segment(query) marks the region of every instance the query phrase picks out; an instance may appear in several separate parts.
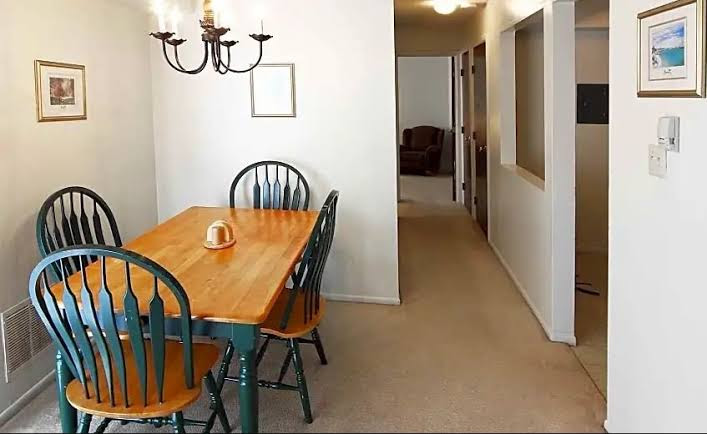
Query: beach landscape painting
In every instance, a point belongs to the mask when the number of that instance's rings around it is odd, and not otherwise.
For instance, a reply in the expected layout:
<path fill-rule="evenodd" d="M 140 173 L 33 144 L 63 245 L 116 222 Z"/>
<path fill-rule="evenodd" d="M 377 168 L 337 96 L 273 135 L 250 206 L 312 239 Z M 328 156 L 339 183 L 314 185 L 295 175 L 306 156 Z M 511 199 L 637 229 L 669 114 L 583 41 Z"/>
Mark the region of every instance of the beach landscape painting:
<path fill-rule="evenodd" d="M 681 19 L 676 21 L 662 24 L 651 27 L 650 31 L 651 57 L 651 63 L 650 80 L 656 80 L 686 78 L 687 74 L 686 61 L 686 33 L 687 19 Z"/>
<path fill-rule="evenodd" d="M 706 96 L 706 81 L 705 52 L 707 48 L 707 32 L 705 28 L 705 11 L 707 0 L 675 0 L 638 14 L 637 56 L 638 68 L 638 98 L 698 98 Z"/>

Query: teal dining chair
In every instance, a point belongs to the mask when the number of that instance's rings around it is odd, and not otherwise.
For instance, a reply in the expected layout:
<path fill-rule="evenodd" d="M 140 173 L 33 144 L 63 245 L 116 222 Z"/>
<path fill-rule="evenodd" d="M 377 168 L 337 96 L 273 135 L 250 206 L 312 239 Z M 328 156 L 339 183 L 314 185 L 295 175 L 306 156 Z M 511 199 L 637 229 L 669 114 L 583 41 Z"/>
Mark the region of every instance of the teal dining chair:
<path fill-rule="evenodd" d="M 59 249 L 76 245 L 90 244 L 109 245 L 121 247 L 122 241 L 114 214 L 104 199 L 95 192 L 87 188 L 79 186 L 70 186 L 55 192 L 46 199 L 40 208 L 36 224 L 36 235 L 40 256 L 44 257 Z M 72 274 L 79 270 L 78 258 L 74 258 L 65 262 L 67 273 Z M 59 278 L 58 268 L 54 272 L 55 277 Z M 90 257 L 88 262 L 93 262 L 98 258 Z"/>
<path fill-rule="evenodd" d="M 210 394 L 210 403 L 225 431 L 231 430 L 211 369 L 219 358 L 219 350 L 215 345 L 193 342 L 190 304 L 185 291 L 177 279 L 159 264 L 141 255 L 118 247 L 93 245 L 60 248 L 40 261 L 30 275 L 29 292 L 32 303 L 73 378 L 65 389 L 66 397 L 71 406 L 81 412 L 79 432 L 89 432 L 93 417 L 104 417 L 94 432 L 104 432 L 111 422 L 150 424 L 156 427 L 171 425 L 175 432 L 184 432 L 185 426 L 202 426 L 207 433 L 211 430 L 214 420 L 200 421 L 186 419 L 182 411 L 200 398 L 202 382 Z M 179 329 L 178 340 L 166 339 L 166 321 L 175 322 Z M 70 261 L 79 265 L 79 271 L 70 278 L 66 271 Z M 61 275 L 54 286 L 48 272 L 57 269 Z M 173 306 L 170 316 L 165 315 L 165 305 Z M 123 325 L 127 333 L 119 334 L 117 323 Z M 87 258 L 96 258 L 90 267 Z M 140 320 L 147 317 L 147 326 Z"/>
<path fill-rule="evenodd" d="M 339 192 L 334 190 L 328 196 L 320 212 L 302 258 L 293 277 L 293 286 L 284 290 L 271 311 L 267 319 L 261 326 L 261 331 L 265 337 L 265 341 L 260 348 L 256 360 L 258 365 L 263 357 L 271 340 L 286 341 L 288 350 L 285 359 L 281 367 L 277 381 L 259 381 L 259 386 L 279 390 L 299 391 L 305 421 L 310 424 L 313 420 L 300 347 L 301 342 L 315 345 L 322 364 L 328 363 L 316 329 L 324 317 L 325 301 L 321 294 L 321 286 L 324 268 L 333 243 Z M 228 366 L 234 351 L 229 344 L 221 374 L 225 381 L 238 382 L 240 378 L 228 376 Z M 283 382 L 291 364 L 294 364 L 297 386 L 290 385 Z M 306 339 L 310 333 L 316 333 L 317 339 Z"/>
<path fill-rule="evenodd" d="M 230 208 L 236 207 L 238 191 L 245 196 L 250 195 L 252 206 L 257 209 L 308 210 L 309 206 L 310 191 L 308 182 L 298 169 L 287 163 L 271 160 L 266 160 L 251 164 L 239 172 L 231 184 L 229 196 Z M 322 365 L 328 364 L 321 337 L 316 326 L 311 332 L 311 343 L 315 345 Z M 227 369 L 233 354 L 233 345 L 229 342 L 221 368 L 221 372 Z M 223 381 L 219 381 L 219 387 L 223 387 Z M 268 336 L 262 336 L 269 343 Z M 257 360 L 262 360 L 262 352 Z M 223 379 L 223 374 L 218 377 Z"/>
<path fill-rule="evenodd" d="M 283 162 L 268 160 L 251 164 L 238 173 L 231 184 L 229 196 L 230 208 L 236 207 L 238 194 L 246 197 L 250 196 L 250 200 L 253 208 L 258 209 L 307 210 L 309 205 L 310 192 L 308 183 L 300 171 L 291 165 Z"/>

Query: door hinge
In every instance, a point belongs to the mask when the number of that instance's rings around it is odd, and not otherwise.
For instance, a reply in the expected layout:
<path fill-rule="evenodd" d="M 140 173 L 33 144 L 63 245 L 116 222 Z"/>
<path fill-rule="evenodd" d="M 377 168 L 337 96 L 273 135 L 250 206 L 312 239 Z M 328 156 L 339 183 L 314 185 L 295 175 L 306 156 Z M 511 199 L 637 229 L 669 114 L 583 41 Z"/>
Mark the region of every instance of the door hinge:
<path fill-rule="evenodd" d="M 474 74 L 476 73 L 475 65 L 472 65 L 471 68 L 471 73 Z"/>
<path fill-rule="evenodd" d="M 460 71 L 460 76 L 463 77 L 465 76 L 465 69 L 462 68 Z"/>
<path fill-rule="evenodd" d="M 465 132 L 465 128 L 463 125 L 461 128 L 461 133 L 464 134 Z"/>
<path fill-rule="evenodd" d="M 466 182 L 462 182 L 462 190 L 465 191 L 466 189 Z"/>
<path fill-rule="evenodd" d="M 475 130 L 473 133 L 472 131 L 472 139 L 475 140 L 477 139 L 477 135 Z"/>
<path fill-rule="evenodd" d="M 473 204 L 476 205 L 478 205 L 478 197 L 476 196 L 474 196 L 473 200 Z"/>

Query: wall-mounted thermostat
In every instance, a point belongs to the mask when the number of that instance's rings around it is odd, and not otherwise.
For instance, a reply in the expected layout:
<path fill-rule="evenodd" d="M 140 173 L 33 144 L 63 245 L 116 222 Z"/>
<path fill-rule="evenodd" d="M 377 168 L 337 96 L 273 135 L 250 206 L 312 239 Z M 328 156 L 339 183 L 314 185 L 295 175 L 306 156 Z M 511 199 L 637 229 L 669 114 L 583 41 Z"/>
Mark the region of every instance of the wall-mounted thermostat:
<path fill-rule="evenodd" d="M 680 121 L 680 117 L 669 116 L 659 118 L 658 129 L 658 144 L 664 147 L 668 151 L 679 152 Z"/>

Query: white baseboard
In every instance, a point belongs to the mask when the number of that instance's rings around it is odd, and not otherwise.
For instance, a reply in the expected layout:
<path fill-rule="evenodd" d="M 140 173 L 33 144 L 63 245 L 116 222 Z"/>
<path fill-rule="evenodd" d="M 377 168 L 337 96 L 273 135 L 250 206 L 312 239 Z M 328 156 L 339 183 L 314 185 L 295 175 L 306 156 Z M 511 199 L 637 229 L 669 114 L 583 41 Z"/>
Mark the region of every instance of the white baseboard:
<path fill-rule="evenodd" d="M 5 410 L 0 415 L 0 426 L 4 425 L 11 419 L 21 410 L 27 405 L 47 387 L 54 382 L 55 373 L 54 369 L 44 377 L 19 398 Z"/>
<path fill-rule="evenodd" d="M 515 275 L 513 271 L 499 250 L 491 240 L 489 240 L 489 244 L 504 268 L 525 300 L 527 304 L 540 324 L 549 339 L 554 342 L 565 343 L 572 346 L 576 346 L 576 337 L 570 334 L 554 332 L 545 322 L 536 306 L 529 296 L 526 290 L 520 281 Z"/>
<path fill-rule="evenodd" d="M 358 303 L 380 304 L 385 305 L 400 305 L 401 303 L 400 298 L 388 297 L 366 296 L 351 295 L 343 294 L 321 293 L 323 297 L 328 300 L 335 301 Z"/>

